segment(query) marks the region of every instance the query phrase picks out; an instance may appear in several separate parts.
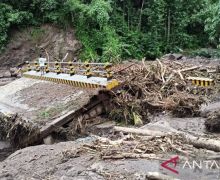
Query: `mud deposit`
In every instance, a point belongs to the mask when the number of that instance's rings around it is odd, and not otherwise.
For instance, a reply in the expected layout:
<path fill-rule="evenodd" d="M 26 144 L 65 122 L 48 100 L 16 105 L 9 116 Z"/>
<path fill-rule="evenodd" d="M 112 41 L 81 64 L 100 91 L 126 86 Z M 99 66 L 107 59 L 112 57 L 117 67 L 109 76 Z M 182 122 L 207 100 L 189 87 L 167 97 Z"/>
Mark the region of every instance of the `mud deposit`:
<path fill-rule="evenodd" d="M 158 154 L 159 160 L 138 159 L 106 160 L 101 160 L 98 154 L 90 153 L 84 153 L 80 151 L 80 147 L 84 144 L 90 144 L 95 140 L 89 137 L 84 139 L 80 139 L 74 142 L 59 143 L 54 145 L 42 145 L 33 147 L 29 147 L 15 152 L 4 161 L 0 163 L 0 178 L 3 179 L 51 179 L 58 180 L 63 179 L 67 180 L 72 179 L 119 179 L 142 179 L 144 180 L 148 172 L 158 172 L 184 180 L 191 179 L 197 180 L 201 179 L 205 180 L 212 179 L 219 179 L 219 172 L 215 169 L 203 169 L 202 171 L 198 169 L 191 169 L 188 167 L 183 168 L 184 162 L 179 163 L 175 169 L 178 171 L 178 174 L 169 171 L 161 167 L 161 163 L 167 160 L 171 157 L 175 156 L 175 154 L 169 154 L 162 157 Z"/>

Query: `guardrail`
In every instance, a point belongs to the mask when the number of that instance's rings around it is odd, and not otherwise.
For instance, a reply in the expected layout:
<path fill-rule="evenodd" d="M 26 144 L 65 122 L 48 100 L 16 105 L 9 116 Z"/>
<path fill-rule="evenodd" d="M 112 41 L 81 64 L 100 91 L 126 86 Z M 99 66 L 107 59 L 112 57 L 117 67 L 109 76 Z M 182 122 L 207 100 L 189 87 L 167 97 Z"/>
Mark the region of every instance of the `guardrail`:
<path fill-rule="evenodd" d="M 76 74 L 82 74 L 88 77 L 96 76 L 105 77 L 108 79 L 112 79 L 114 74 L 111 70 L 112 64 L 110 63 L 94 63 L 84 62 L 86 63 L 78 62 L 71 62 L 73 61 L 67 62 L 60 62 L 56 61 L 54 62 L 46 62 L 44 67 L 44 71 L 45 73 L 54 72 L 58 74 L 64 73 L 69 75 L 72 76 Z M 27 62 L 26 70 L 28 71 L 32 71 L 33 70 L 39 72 L 40 72 L 40 67 L 38 62 Z"/>
<path fill-rule="evenodd" d="M 215 84 L 214 79 L 199 77 L 188 77 L 187 80 L 192 82 L 190 83 L 195 86 L 205 87 L 214 86 Z"/>

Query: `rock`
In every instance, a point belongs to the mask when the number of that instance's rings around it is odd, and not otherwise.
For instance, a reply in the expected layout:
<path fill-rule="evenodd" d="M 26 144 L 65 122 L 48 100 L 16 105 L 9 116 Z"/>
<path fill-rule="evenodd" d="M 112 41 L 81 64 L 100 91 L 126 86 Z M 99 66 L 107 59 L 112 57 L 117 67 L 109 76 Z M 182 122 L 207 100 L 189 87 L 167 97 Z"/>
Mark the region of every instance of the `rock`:
<path fill-rule="evenodd" d="M 214 111 L 216 112 L 212 112 L 207 115 L 208 116 L 207 119 L 206 119 L 204 124 L 207 130 L 211 132 L 220 132 L 220 112 L 218 111 Z"/>
<path fill-rule="evenodd" d="M 44 143 L 44 144 L 49 145 L 50 145 L 54 144 L 54 140 L 52 136 L 51 135 L 47 136 L 47 137 L 43 139 Z"/>
<path fill-rule="evenodd" d="M 19 70 L 15 67 L 11 68 L 10 67 L 10 71 L 11 77 L 16 77 L 17 75 L 17 71 Z"/>
<path fill-rule="evenodd" d="M 177 130 L 172 127 L 171 126 L 169 122 L 162 120 L 157 122 L 151 123 L 149 123 L 141 127 L 141 129 L 145 129 L 158 131 L 170 133 L 168 132 L 178 132 Z"/>
<path fill-rule="evenodd" d="M 217 98 L 216 96 L 216 102 L 213 102 L 206 105 L 202 105 L 201 107 L 200 114 L 201 116 L 207 118 L 209 115 L 214 113 L 220 111 L 220 104 L 218 96 Z"/>
<path fill-rule="evenodd" d="M 176 54 L 178 53 L 170 54 L 172 53 L 168 54 L 167 54 L 162 57 L 163 59 L 170 60 L 180 60 L 184 57 L 183 56 L 182 54 Z"/>
<path fill-rule="evenodd" d="M 158 172 L 148 172 L 146 176 L 146 179 L 151 180 L 180 180 L 178 178 L 174 178 L 174 177 L 162 174 Z"/>
<path fill-rule="evenodd" d="M 3 77 L 8 78 L 12 77 L 11 76 L 11 75 L 10 71 L 5 71 L 3 75 Z"/>

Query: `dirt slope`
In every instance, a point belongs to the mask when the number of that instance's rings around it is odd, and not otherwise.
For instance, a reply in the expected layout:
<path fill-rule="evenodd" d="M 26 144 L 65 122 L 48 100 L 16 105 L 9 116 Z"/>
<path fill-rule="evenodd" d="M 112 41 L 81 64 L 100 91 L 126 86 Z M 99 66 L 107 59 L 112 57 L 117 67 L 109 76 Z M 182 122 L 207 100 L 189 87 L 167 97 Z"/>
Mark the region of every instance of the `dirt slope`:
<path fill-rule="evenodd" d="M 59 28 L 55 27 L 51 25 L 44 25 L 40 27 L 34 27 L 18 30 L 14 30 L 10 35 L 10 40 L 4 52 L 0 56 L 0 68 L 4 67 L 7 68 L 13 66 L 13 67 L 22 63 L 26 61 L 32 61 L 39 57 L 39 52 L 46 56 L 45 50 L 47 50 L 51 60 L 55 61 L 54 58 L 62 59 L 68 52 L 70 56 L 67 58 L 72 58 L 76 56 L 81 46 L 75 37 L 75 33 L 73 29 L 63 30 Z"/>

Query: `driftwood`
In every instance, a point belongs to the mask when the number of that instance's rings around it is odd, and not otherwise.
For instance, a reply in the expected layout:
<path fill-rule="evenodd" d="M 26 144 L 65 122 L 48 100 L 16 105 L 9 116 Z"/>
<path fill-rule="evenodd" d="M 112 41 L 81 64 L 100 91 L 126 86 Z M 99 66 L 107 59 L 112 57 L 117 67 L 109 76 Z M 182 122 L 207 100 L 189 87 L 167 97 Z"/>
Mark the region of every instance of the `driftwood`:
<path fill-rule="evenodd" d="M 201 148 L 214 151 L 216 152 L 220 152 L 220 141 L 212 139 L 196 137 L 186 133 L 182 132 L 179 131 L 179 132 L 175 134 L 177 134 L 181 135 L 185 138 L 187 142 L 197 148 Z M 114 131 L 119 132 L 130 133 L 139 135 L 152 136 L 164 136 L 169 134 L 159 131 L 153 131 L 144 129 L 130 128 L 116 126 L 112 129 L 114 129 Z M 184 153 L 186 153 L 185 151 Z"/>
<path fill-rule="evenodd" d="M 149 119 L 149 115 L 156 113 L 165 111 L 170 113 L 176 117 L 190 117 L 198 115 L 201 104 L 204 103 L 205 99 L 201 94 L 194 95 L 191 91 L 191 86 L 187 84 L 188 80 L 185 78 L 192 75 L 196 76 L 199 70 L 200 66 L 196 66 L 188 64 L 175 63 L 170 61 L 162 61 L 158 59 L 153 62 L 148 62 L 142 59 L 142 63 L 136 63 L 136 65 L 129 68 L 120 73 L 116 73 L 114 77 L 118 80 L 124 82 L 121 86 L 121 90 L 112 99 L 112 106 L 110 114 L 109 112 L 110 119 L 118 121 L 119 120 L 128 123 L 134 124 L 135 120 L 134 113 L 138 115 L 143 122 L 147 122 Z M 152 103 L 158 106 L 151 106 Z"/>
<path fill-rule="evenodd" d="M 168 76 L 167 80 L 166 80 L 161 88 L 162 91 L 171 80 L 174 76 L 175 72 L 174 71 Z"/>
<path fill-rule="evenodd" d="M 132 133 L 140 135 L 151 136 L 162 136 L 166 135 L 166 133 L 159 131 L 154 131 L 143 129 L 131 128 L 116 126 L 112 129 L 117 132 Z"/>
<path fill-rule="evenodd" d="M 89 152 L 99 154 L 102 159 L 125 159 L 127 158 L 131 159 L 146 158 L 144 159 L 160 160 L 164 161 L 167 159 L 163 159 L 163 154 L 162 156 L 161 152 L 169 152 L 173 150 L 171 146 L 167 143 L 168 139 L 174 143 L 178 144 L 176 146 L 180 148 L 182 147 L 181 140 L 182 139 L 177 136 L 159 136 L 152 138 L 154 137 L 148 136 L 137 136 L 133 137 L 132 135 L 128 135 L 120 139 L 115 140 L 113 137 L 113 139 L 105 138 L 97 136 L 93 139 L 97 139 L 92 143 L 94 144 L 84 144 L 82 148 L 86 151 Z"/>
<path fill-rule="evenodd" d="M 200 66 L 193 66 L 193 67 L 182 69 L 181 68 L 180 72 L 183 72 L 195 70 L 200 68 Z"/>
<path fill-rule="evenodd" d="M 102 156 L 102 159 L 123 159 L 127 158 L 125 159 L 130 158 L 141 158 L 156 159 L 160 159 L 155 155 L 157 154 L 144 154 L 128 153 L 123 153 L 119 154 L 106 156 Z"/>
<path fill-rule="evenodd" d="M 193 66 L 193 67 L 182 69 L 177 70 L 173 70 L 169 77 L 168 78 L 164 83 L 165 83 L 162 87 L 161 89 L 163 89 L 170 81 L 174 76 L 174 74 L 178 74 L 179 75 L 181 80 L 185 80 L 183 74 L 182 76 L 182 72 L 190 71 L 195 70 L 201 67 L 197 66 Z M 159 61 L 158 59 L 158 62 L 161 62 Z M 162 67 L 162 64 L 160 63 L 161 65 Z"/>
<path fill-rule="evenodd" d="M 62 60 L 60 61 L 63 62 L 67 59 L 69 53 L 66 53 L 66 54 Z"/>
<path fill-rule="evenodd" d="M 158 172 L 148 172 L 146 176 L 146 179 L 151 180 L 177 180 L 179 179 L 166 175 L 162 174 Z"/>
<path fill-rule="evenodd" d="M 100 141 L 100 142 L 104 143 L 108 143 L 109 145 L 113 145 L 114 146 L 119 145 L 123 143 L 126 143 L 126 140 L 130 139 L 134 139 L 135 138 L 131 135 L 124 136 L 124 137 L 118 140 L 111 140 L 107 138 L 96 136 L 93 135 L 93 137 L 94 137 Z"/>
<path fill-rule="evenodd" d="M 201 148 L 211 150 L 216 152 L 220 152 L 220 141 L 213 139 L 204 138 L 200 138 L 187 134 L 185 134 L 185 136 L 187 140 L 190 143 L 188 144 L 192 144 L 192 145 L 197 148 Z"/>
<path fill-rule="evenodd" d="M 167 68 L 163 66 L 159 59 L 156 59 L 159 65 L 160 65 L 160 69 L 161 73 L 160 71 L 161 77 L 161 78 L 164 84 L 166 82 L 164 77 L 165 75 L 166 69 Z"/>

